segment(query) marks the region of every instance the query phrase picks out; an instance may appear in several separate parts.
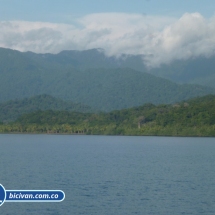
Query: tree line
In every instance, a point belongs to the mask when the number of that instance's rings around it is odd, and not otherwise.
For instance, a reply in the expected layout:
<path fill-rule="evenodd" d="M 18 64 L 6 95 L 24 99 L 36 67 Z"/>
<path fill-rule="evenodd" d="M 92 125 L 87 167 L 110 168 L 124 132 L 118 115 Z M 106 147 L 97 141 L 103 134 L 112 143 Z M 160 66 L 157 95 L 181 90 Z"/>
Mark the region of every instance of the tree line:
<path fill-rule="evenodd" d="M 215 136 L 215 96 L 210 95 L 199 98 L 193 99 L 175 104 L 167 105 L 160 105 L 146 104 L 142 106 L 127 109 L 117 110 L 106 113 L 102 112 L 98 113 L 84 113 L 68 111 L 57 111 L 49 110 L 43 111 L 39 110 L 28 114 L 24 114 L 15 121 L 10 123 L 0 123 L 0 132 L 5 133 L 17 132 L 28 133 L 56 133 L 79 134 L 89 134 L 112 135 L 155 135 L 178 136 Z"/>

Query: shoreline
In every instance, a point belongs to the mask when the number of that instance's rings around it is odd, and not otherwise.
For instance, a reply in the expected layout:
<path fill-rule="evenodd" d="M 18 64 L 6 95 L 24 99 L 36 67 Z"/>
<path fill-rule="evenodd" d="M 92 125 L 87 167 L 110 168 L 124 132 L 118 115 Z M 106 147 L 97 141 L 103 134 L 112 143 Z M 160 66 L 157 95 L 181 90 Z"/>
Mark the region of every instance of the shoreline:
<path fill-rule="evenodd" d="M 0 136 L 2 134 L 11 134 L 30 135 L 60 135 L 83 136 L 109 136 L 128 137 L 161 137 L 175 137 L 196 138 L 215 138 L 215 136 L 209 136 L 191 135 L 187 136 L 183 135 L 157 135 L 153 134 L 147 135 L 132 135 L 127 134 L 123 135 L 123 134 L 118 135 L 110 134 L 95 134 L 75 133 L 54 133 L 36 132 L 0 132 Z"/>

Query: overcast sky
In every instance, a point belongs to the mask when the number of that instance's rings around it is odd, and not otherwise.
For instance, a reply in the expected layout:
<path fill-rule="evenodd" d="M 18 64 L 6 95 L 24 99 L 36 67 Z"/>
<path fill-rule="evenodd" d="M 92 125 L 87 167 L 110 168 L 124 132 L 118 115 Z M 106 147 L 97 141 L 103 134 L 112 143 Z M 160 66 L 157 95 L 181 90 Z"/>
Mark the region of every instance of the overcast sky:
<path fill-rule="evenodd" d="M 149 66 L 158 66 L 162 63 L 168 63 L 175 59 L 185 59 L 202 55 L 207 56 L 214 54 L 215 50 L 215 1 L 211 0 L 123 0 L 0 0 L 0 47 L 10 48 L 22 51 L 31 51 L 39 53 L 57 53 L 63 50 L 82 50 L 94 48 L 104 48 L 106 55 L 114 55 L 118 56 L 122 53 L 129 54 L 143 54 L 147 60 Z"/>

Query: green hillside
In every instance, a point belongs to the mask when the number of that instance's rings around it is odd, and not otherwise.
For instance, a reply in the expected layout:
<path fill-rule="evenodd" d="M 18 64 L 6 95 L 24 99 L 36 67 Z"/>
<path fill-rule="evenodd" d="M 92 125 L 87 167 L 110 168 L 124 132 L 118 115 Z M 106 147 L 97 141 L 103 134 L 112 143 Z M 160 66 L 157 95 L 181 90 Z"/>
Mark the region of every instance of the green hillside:
<path fill-rule="evenodd" d="M 146 72 L 153 75 L 171 80 L 171 81 L 179 83 L 195 84 L 199 84 L 205 86 L 209 86 L 214 88 L 215 78 L 215 55 L 208 57 L 200 56 L 200 57 L 185 59 L 187 60 L 176 60 L 168 64 L 162 64 L 161 67 L 148 69 L 145 65 L 143 59 L 145 59 L 143 55 L 122 55 L 118 58 L 105 56 L 104 51 L 100 49 L 90 49 L 92 50 L 78 51 L 73 50 L 69 51 L 63 51 L 56 55 L 46 54 L 42 54 L 40 55 L 32 53 L 26 53 L 25 56 L 39 64 L 48 62 L 53 64 L 58 64 L 58 66 L 66 65 L 78 69 L 101 68 L 130 68 L 142 72 Z"/>
<path fill-rule="evenodd" d="M 60 110 L 71 111 L 88 112 L 92 112 L 92 109 L 88 106 L 75 103 L 58 99 L 48 95 L 39 95 L 29 98 L 27 98 L 19 100 L 14 100 L 6 102 L 0 103 L 0 121 L 3 122 L 8 122 L 16 120 L 21 115 L 39 110 L 43 111 L 46 110 Z"/>
<path fill-rule="evenodd" d="M 193 58 L 186 60 L 176 60 L 171 63 L 167 65 L 163 64 L 158 68 L 152 69 L 148 72 L 150 73 L 163 78 L 166 78 L 175 82 L 180 83 L 188 83 L 199 84 L 205 86 L 209 86 L 215 88 L 215 56 L 208 57 L 208 58 L 201 56 L 202 57 Z"/>
<path fill-rule="evenodd" d="M 52 133 L 66 133 L 75 134 L 79 133 L 86 134 L 124 135 L 157 135 L 180 136 L 215 136 L 215 95 L 209 95 L 207 96 L 198 98 L 171 105 L 160 105 L 146 104 L 142 106 L 134 108 L 112 111 L 108 113 L 83 113 L 64 111 L 38 111 L 28 114 L 23 115 L 13 123 L 0 125 L 0 132 L 29 132 Z"/>
<path fill-rule="evenodd" d="M 73 50 L 69 50 L 63 51 L 57 54 L 37 54 L 30 52 L 22 53 L 25 57 L 39 65 L 45 65 L 49 64 L 49 66 L 54 64 L 56 66 L 71 67 L 79 70 L 92 69 L 104 68 L 108 69 L 119 68 L 127 68 L 125 67 L 131 68 L 135 70 L 141 71 L 145 71 L 147 69 L 146 68 L 143 61 L 143 56 L 139 55 L 127 55 L 123 54 L 119 57 L 117 58 L 113 56 L 107 57 L 102 49 L 92 49 L 88 50 L 81 51 Z"/>
<path fill-rule="evenodd" d="M 65 51 L 56 55 L 50 54 L 37 54 L 29 52 L 23 53 L 17 51 L 1 48 L 0 51 L 0 102 L 17 99 L 22 99 L 43 94 L 51 95 L 60 99 L 72 101 L 72 102 L 84 104 L 98 110 L 107 111 L 138 106 L 147 103 L 159 104 L 164 103 L 172 103 L 198 96 L 215 93 L 215 89 L 196 85 L 179 85 L 165 79 L 156 77 L 147 73 L 138 71 L 124 66 L 135 65 L 140 66 L 142 61 L 134 56 L 127 57 L 118 59 L 105 57 L 104 54 L 97 50 L 90 50 L 81 52 L 75 51 Z M 105 68 L 98 68 L 102 66 Z"/>

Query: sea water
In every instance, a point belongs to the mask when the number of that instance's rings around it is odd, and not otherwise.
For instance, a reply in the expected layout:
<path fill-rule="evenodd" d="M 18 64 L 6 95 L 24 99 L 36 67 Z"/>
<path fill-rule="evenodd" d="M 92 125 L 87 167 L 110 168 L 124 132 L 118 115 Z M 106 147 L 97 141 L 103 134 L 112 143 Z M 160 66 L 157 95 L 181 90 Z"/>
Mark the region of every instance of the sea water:
<path fill-rule="evenodd" d="M 215 138 L 188 138 L 166 137 L 143 137 L 121 136 L 89 136 L 67 135 L 40 135 L 18 134 L 0 134 L 0 183 L 8 190 L 63 190 L 66 196 L 64 201 L 59 203 L 13 203 L 5 202 L 0 208 L 0 214 L 5 215 L 38 215 L 68 215 L 73 214 L 94 215 L 169 215 L 190 214 L 197 215 L 201 214 L 210 215 L 215 215 Z"/>

